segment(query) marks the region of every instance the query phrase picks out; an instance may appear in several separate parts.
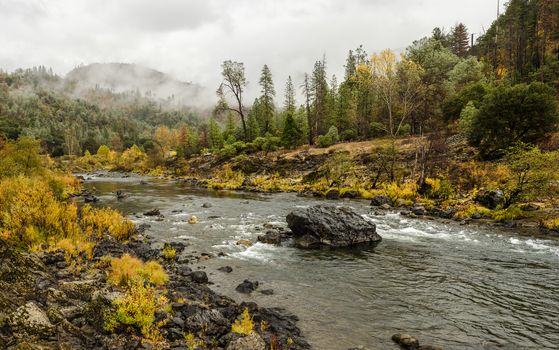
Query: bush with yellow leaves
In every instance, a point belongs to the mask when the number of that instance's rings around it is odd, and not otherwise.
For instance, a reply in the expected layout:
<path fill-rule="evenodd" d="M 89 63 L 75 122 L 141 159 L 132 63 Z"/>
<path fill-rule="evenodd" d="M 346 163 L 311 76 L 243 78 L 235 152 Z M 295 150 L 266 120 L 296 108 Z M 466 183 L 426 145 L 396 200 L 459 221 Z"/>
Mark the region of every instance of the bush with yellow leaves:
<path fill-rule="evenodd" d="M 111 265 L 108 277 L 108 281 L 113 284 L 119 286 L 126 286 L 134 283 L 137 281 L 144 281 L 155 286 L 161 286 L 168 282 L 169 278 L 163 267 L 155 261 L 149 261 L 145 263 L 140 260 L 139 259 L 128 254 L 124 254 L 119 258 L 112 258 Z"/>
<path fill-rule="evenodd" d="M 235 189 L 239 188 L 242 184 L 245 178 L 244 174 L 240 171 L 234 171 L 229 164 L 225 164 L 222 169 L 214 172 L 212 178 L 208 182 L 209 187 L 216 189 Z"/>
<path fill-rule="evenodd" d="M 0 179 L 0 237 L 23 247 L 31 247 L 39 244 L 51 242 L 55 243 L 59 240 L 67 238 L 76 238 L 82 233 L 78 222 L 78 211 L 75 204 L 58 201 L 47 180 L 35 177 L 31 178 L 20 176 L 13 178 Z"/>
<path fill-rule="evenodd" d="M 134 224 L 115 210 L 108 208 L 101 208 L 101 209 L 86 205 L 81 209 L 81 218 L 80 222 L 84 229 L 86 235 L 102 238 L 105 233 L 117 239 L 123 241 L 129 239 L 135 231 Z"/>
<path fill-rule="evenodd" d="M 168 300 L 165 296 L 158 292 L 154 286 L 144 284 L 140 279 L 129 285 L 124 296 L 114 301 L 113 305 L 115 308 L 113 312 L 105 314 L 105 320 L 104 327 L 107 331 L 112 332 L 124 331 L 128 328 L 132 328 L 140 331 L 142 335 L 152 338 L 157 338 L 158 328 L 155 323 L 155 312 L 168 308 Z"/>
<path fill-rule="evenodd" d="M 254 323 L 252 318 L 247 308 L 246 307 L 241 315 L 241 320 L 235 320 L 235 321 L 232 325 L 231 331 L 234 333 L 242 334 L 247 335 L 251 334 L 254 330 Z"/>

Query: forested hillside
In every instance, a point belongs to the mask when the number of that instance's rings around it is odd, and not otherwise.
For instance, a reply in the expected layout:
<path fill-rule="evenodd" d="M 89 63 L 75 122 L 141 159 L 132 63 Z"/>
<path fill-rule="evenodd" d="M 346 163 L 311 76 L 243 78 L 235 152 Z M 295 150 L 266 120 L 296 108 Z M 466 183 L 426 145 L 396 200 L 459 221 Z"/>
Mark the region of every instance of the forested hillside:
<path fill-rule="evenodd" d="M 117 93 L 100 87 L 86 88 L 87 80 L 77 80 L 75 71 L 70 80 L 61 78 L 42 66 L 31 69 L 19 70 L 13 73 L 0 73 L 0 134 L 11 139 L 15 139 L 22 135 L 34 137 L 42 141 L 47 151 L 53 156 L 68 155 L 82 155 L 87 151 L 95 153 L 102 144 L 109 145 L 113 150 L 121 151 L 135 144 L 140 145 L 147 151 L 154 147 L 154 133 L 157 127 L 176 126 L 186 122 L 195 128 L 199 122 L 196 111 L 188 107 L 178 107 L 170 108 L 160 101 L 135 91 L 124 91 Z"/>

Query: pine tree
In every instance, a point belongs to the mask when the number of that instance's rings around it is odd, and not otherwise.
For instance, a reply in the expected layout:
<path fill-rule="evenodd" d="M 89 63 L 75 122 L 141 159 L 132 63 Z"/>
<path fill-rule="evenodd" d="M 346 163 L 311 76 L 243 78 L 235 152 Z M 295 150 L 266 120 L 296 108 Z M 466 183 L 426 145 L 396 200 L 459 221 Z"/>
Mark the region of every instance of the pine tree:
<path fill-rule="evenodd" d="M 351 79 L 353 76 L 355 72 L 357 64 L 356 63 L 356 58 L 352 50 L 349 50 L 348 56 L 346 60 L 345 71 L 344 81 L 347 82 L 351 81 Z"/>
<path fill-rule="evenodd" d="M 247 129 L 247 138 L 246 138 L 248 142 L 252 142 L 256 138 L 260 136 L 260 130 L 258 121 L 258 117 L 260 107 L 260 103 L 258 97 L 254 102 L 252 107 L 248 114 Z"/>
<path fill-rule="evenodd" d="M 328 96 L 328 89 L 329 89 L 326 77 L 326 62 L 325 57 L 320 61 L 316 61 L 311 78 L 311 83 L 310 85 L 312 94 L 313 120 L 313 125 L 312 129 L 315 136 L 321 134 L 326 133 L 328 128 L 327 128 L 325 123 L 328 112 L 328 106 L 327 102 Z"/>
<path fill-rule="evenodd" d="M 466 57 L 468 53 L 469 47 L 469 36 L 467 28 L 463 23 L 459 23 L 454 27 L 452 29 L 450 35 L 450 45 L 453 53 L 460 57 Z"/>
<path fill-rule="evenodd" d="M 288 113 L 295 113 L 295 108 L 296 103 L 295 98 L 295 92 L 291 76 L 288 76 L 288 79 L 286 85 L 285 92 L 284 107 L 284 111 Z"/>
<path fill-rule="evenodd" d="M 274 125 L 275 107 L 274 103 L 275 91 L 273 81 L 272 74 L 268 66 L 264 65 L 261 72 L 261 76 L 259 81 L 261 88 L 261 95 L 260 99 L 261 107 L 260 122 L 261 130 L 264 134 L 269 133 L 273 134 L 275 130 Z"/>
<path fill-rule="evenodd" d="M 226 140 L 230 139 L 231 137 L 235 138 L 235 130 L 236 128 L 235 123 L 234 116 L 232 113 L 228 113 L 224 131 L 223 132 L 223 139 Z"/>
<path fill-rule="evenodd" d="M 213 150 L 217 150 L 222 148 L 224 142 L 222 133 L 220 128 L 216 121 L 212 118 L 211 120 L 210 118 L 208 137 L 208 141 L 209 147 Z"/>
<path fill-rule="evenodd" d="M 288 112 L 286 117 L 281 139 L 284 146 L 288 148 L 293 148 L 299 145 L 299 143 L 302 137 L 302 133 L 297 124 L 294 118 L 293 113 Z"/>
<path fill-rule="evenodd" d="M 311 111 L 311 101 L 312 97 L 311 84 L 309 76 L 306 72 L 304 76 L 304 81 L 302 87 L 305 98 L 305 111 L 307 123 L 307 132 L 309 146 L 314 144 L 314 138 L 316 135 L 314 127 L 314 117 Z"/>

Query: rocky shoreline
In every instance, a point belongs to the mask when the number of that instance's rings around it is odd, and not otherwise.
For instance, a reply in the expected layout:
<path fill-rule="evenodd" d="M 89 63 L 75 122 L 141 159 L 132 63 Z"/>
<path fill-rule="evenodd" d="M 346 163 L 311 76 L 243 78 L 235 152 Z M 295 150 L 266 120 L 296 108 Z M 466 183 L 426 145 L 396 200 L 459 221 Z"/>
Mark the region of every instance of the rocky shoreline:
<path fill-rule="evenodd" d="M 132 254 L 143 260 L 161 258 L 161 252 L 151 248 L 149 236 L 140 234 L 127 243 L 121 243 L 107 236 L 96 245 L 93 258 L 86 268 L 77 269 L 66 261 L 63 252 L 33 253 L 21 252 L 0 240 L 0 332 L 0 348 L 7 349 L 153 349 L 149 344 L 144 344 L 139 334 L 127 332 L 112 334 L 103 330 L 103 316 L 111 306 L 112 301 L 121 296 L 121 291 L 107 283 L 107 275 L 99 262 L 106 256 L 118 257 L 126 253 Z M 209 288 L 207 275 L 203 270 L 193 271 L 188 258 L 180 258 L 163 264 L 170 278 L 167 287 L 171 310 L 156 312 L 156 322 L 162 321 L 161 331 L 166 349 L 190 349 L 184 334 L 193 333 L 212 349 L 265 349 L 265 344 L 288 345 L 288 349 L 309 349 L 310 345 L 304 340 L 297 325 L 297 317 L 280 308 L 263 308 L 253 303 L 237 303 L 231 299 L 217 294 Z M 255 324 L 253 335 L 244 337 L 231 331 L 231 326 L 246 308 L 249 312 Z M 185 244 L 172 244 L 179 253 L 185 249 Z"/>

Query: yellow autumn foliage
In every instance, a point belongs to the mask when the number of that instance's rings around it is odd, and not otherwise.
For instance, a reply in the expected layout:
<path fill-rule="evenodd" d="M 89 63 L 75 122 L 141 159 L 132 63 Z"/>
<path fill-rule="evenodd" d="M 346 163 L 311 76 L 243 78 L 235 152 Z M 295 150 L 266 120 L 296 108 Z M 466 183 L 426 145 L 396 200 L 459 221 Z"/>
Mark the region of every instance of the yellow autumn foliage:
<path fill-rule="evenodd" d="M 108 277 L 109 282 L 118 286 L 125 286 L 138 282 L 136 281 L 146 282 L 156 286 L 161 286 L 168 282 L 169 278 L 163 267 L 155 261 L 149 261 L 145 263 L 140 260 L 139 259 L 128 254 L 124 254 L 122 257 L 112 259 L 111 266 Z"/>

